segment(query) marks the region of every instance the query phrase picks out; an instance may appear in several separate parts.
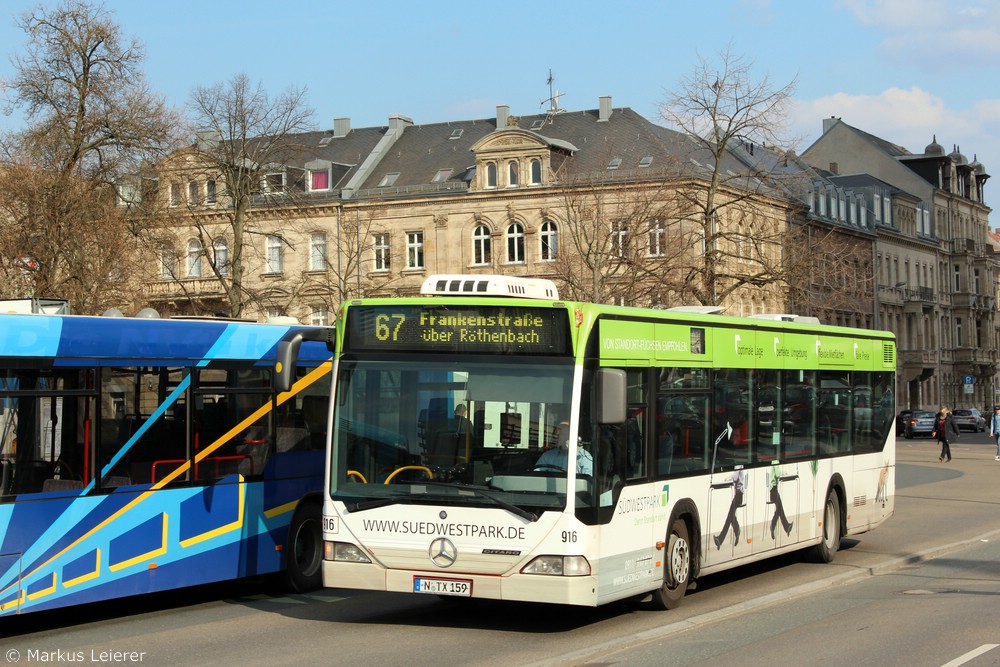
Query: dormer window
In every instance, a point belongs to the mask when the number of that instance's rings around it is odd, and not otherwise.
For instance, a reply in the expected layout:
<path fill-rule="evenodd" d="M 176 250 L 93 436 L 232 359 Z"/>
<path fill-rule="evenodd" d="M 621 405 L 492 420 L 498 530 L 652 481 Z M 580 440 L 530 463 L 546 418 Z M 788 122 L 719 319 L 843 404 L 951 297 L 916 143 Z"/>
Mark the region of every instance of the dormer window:
<path fill-rule="evenodd" d="M 497 186 L 497 164 L 493 162 L 487 163 L 486 188 L 491 189 L 495 189 Z"/>
<path fill-rule="evenodd" d="M 622 162 L 622 158 L 613 158 L 608 162 L 607 170 L 617 170 L 620 166 Z"/>
<path fill-rule="evenodd" d="M 447 181 L 450 177 L 454 170 L 450 168 L 446 168 L 444 169 L 439 169 L 433 178 L 431 182 L 436 183 Z"/>
<path fill-rule="evenodd" d="M 530 163 L 530 185 L 541 185 L 541 160 L 537 159 L 532 159 Z"/>
<path fill-rule="evenodd" d="M 543 119 L 536 119 L 531 123 L 530 129 L 534 131 L 540 130 L 544 126 L 545 120 Z"/>
<path fill-rule="evenodd" d="M 400 174 L 399 172 L 392 172 L 386 174 L 380 181 L 377 187 L 388 187 L 394 185 Z"/>
<path fill-rule="evenodd" d="M 638 166 L 641 168 L 647 168 L 652 164 L 653 158 L 652 156 L 646 156 L 640 159 Z"/>
<path fill-rule="evenodd" d="M 264 191 L 269 193 L 282 192 L 284 191 L 285 183 L 285 173 L 282 171 L 274 171 L 263 174 L 263 187 Z"/>
<path fill-rule="evenodd" d="M 308 175 L 307 180 L 309 191 L 328 191 L 332 185 L 331 171 L 332 163 L 326 160 L 313 160 L 306 163 L 304 167 Z"/>
<path fill-rule="evenodd" d="M 310 189 L 312 191 L 322 190 L 324 191 L 329 189 L 330 185 L 330 176 L 329 169 L 322 170 L 318 170 L 310 171 L 309 177 Z"/>
<path fill-rule="evenodd" d="M 456 129 L 452 131 L 449 140 L 455 140 L 461 138 L 464 133 L 464 129 Z"/>

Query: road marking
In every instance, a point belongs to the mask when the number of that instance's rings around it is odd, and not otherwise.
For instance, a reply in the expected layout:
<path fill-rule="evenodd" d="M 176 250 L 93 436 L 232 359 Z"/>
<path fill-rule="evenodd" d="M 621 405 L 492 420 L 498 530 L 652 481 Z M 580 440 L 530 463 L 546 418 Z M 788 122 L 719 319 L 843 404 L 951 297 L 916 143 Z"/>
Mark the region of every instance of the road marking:
<path fill-rule="evenodd" d="M 988 652 L 1000 646 L 1000 644 L 985 644 L 941 666 L 944 667 L 957 667 L 970 661 L 975 658 Z"/>

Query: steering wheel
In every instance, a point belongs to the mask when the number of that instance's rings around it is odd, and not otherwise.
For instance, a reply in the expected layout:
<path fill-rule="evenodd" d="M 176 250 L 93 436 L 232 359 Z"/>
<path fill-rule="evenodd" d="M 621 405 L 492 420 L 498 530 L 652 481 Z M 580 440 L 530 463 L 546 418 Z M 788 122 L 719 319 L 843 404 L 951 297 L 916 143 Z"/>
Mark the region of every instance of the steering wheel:
<path fill-rule="evenodd" d="M 395 470 L 385 479 L 384 484 L 390 484 L 394 478 L 400 473 L 406 471 L 415 470 L 423 472 L 429 480 L 433 480 L 434 478 L 433 472 L 425 466 L 413 465 L 411 466 L 404 466 Z"/>
<path fill-rule="evenodd" d="M 553 471 L 558 472 L 566 472 L 566 469 L 560 466 L 553 464 L 545 463 L 537 464 L 533 469 L 533 471 L 540 472 L 549 472 Z"/>

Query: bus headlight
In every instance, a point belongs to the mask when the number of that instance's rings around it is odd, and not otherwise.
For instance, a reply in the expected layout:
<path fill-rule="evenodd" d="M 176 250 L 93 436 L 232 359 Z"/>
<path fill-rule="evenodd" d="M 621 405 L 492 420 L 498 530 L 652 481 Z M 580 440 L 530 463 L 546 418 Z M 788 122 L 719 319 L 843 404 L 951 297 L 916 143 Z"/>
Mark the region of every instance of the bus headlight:
<path fill-rule="evenodd" d="M 371 561 L 362 549 L 356 545 L 350 543 L 336 542 L 324 542 L 324 560 L 361 563 L 371 563 Z"/>
<path fill-rule="evenodd" d="M 560 576 L 589 576 L 592 569 L 584 556 L 552 556 L 538 556 L 531 561 L 521 570 L 521 574 L 534 574 Z"/>

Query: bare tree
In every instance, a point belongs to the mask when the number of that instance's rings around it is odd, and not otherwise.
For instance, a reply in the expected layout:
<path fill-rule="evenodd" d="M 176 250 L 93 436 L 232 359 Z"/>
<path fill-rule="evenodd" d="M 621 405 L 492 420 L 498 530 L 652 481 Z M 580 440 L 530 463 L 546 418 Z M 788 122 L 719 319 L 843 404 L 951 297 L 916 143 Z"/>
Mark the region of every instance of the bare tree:
<path fill-rule="evenodd" d="M 786 106 L 794 89 L 795 82 L 776 87 L 767 76 L 757 79 L 753 78 L 752 63 L 726 50 L 721 54 L 718 68 L 703 59 L 661 106 L 660 113 L 664 120 L 692 138 L 695 146 L 691 156 L 702 168 L 695 183 L 675 191 L 680 200 L 677 209 L 687 211 L 687 219 L 696 225 L 697 233 L 686 237 L 691 260 L 680 288 L 697 302 L 706 305 L 717 305 L 733 293 L 748 285 L 766 285 L 785 281 L 780 251 L 784 226 L 779 206 L 775 207 L 775 200 L 785 196 L 764 164 L 754 159 L 755 147 L 777 145 Z"/>
<path fill-rule="evenodd" d="M 0 137 L 5 184 L 0 189 L 0 220 L 5 283 L 0 288 L 13 296 L 32 294 L 69 299 L 76 310 L 91 311 L 112 305 L 128 305 L 133 296 L 127 290 L 136 242 L 118 214 L 115 184 L 144 160 L 155 157 L 169 145 L 176 117 L 148 88 L 140 68 L 144 53 L 136 40 L 124 42 L 120 28 L 103 9 L 79 0 L 70 0 L 54 9 L 37 8 L 24 13 L 18 23 L 29 39 L 24 49 L 12 58 L 15 74 L 2 85 L 10 108 L 23 108 L 27 127 Z"/>
<path fill-rule="evenodd" d="M 791 309 L 798 314 L 815 316 L 828 323 L 843 322 L 863 326 L 873 317 L 875 281 L 872 263 L 872 242 L 859 231 L 833 225 L 807 223 L 791 225 L 786 246 L 786 268 Z"/>
<path fill-rule="evenodd" d="M 303 171 L 289 166 L 304 148 L 296 144 L 296 136 L 312 127 L 313 111 L 305 105 L 305 88 L 291 88 L 276 97 L 270 96 L 260 83 L 253 84 L 245 74 L 239 74 L 227 82 L 194 89 L 189 106 L 193 123 L 198 129 L 198 143 L 186 156 L 176 156 L 170 168 L 218 183 L 222 217 L 187 215 L 184 220 L 194 227 L 209 260 L 208 265 L 224 291 L 229 317 L 242 317 L 249 302 L 268 303 L 272 296 L 252 288 L 246 280 L 247 267 L 260 261 L 261 236 L 267 233 L 287 244 L 290 234 L 282 234 L 281 223 L 292 224 L 295 207 L 290 205 L 296 191 L 302 190 Z M 209 251 L 220 237 L 226 240 L 229 255 L 225 263 L 219 262 Z M 258 220 L 269 220 L 265 231 Z M 285 294 L 295 291 L 284 286 Z"/>
<path fill-rule="evenodd" d="M 565 184 L 559 215 L 561 222 L 557 253 L 551 264 L 552 274 L 566 298 L 604 303 L 647 306 L 664 304 L 668 298 L 662 284 L 678 256 L 678 245 L 668 243 L 668 239 L 676 236 L 680 227 L 674 207 L 676 202 L 670 192 L 672 181 L 655 177 L 639 182 L 630 179 L 616 180 L 599 178 L 590 180 L 584 178 Z"/>

